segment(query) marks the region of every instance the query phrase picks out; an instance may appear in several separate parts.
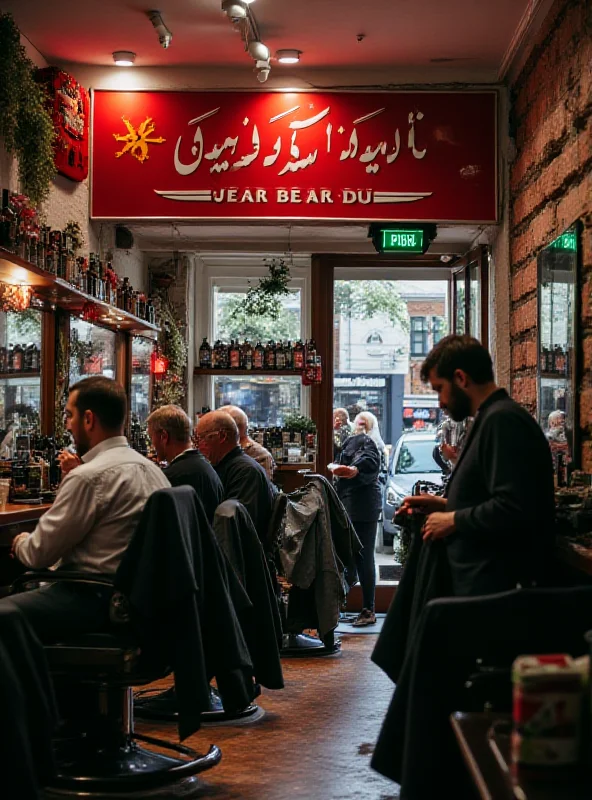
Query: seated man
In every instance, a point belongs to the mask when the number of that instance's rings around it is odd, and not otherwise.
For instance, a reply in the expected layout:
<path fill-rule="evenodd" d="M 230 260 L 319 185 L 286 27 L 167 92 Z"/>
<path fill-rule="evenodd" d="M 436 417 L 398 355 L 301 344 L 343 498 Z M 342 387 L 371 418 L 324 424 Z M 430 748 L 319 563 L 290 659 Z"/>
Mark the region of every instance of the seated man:
<path fill-rule="evenodd" d="M 232 417 L 224 411 L 218 410 L 203 415 L 199 420 L 197 428 L 197 440 L 200 451 L 212 464 L 221 480 L 224 488 L 224 499 L 236 499 L 244 505 L 248 512 L 261 541 L 265 543 L 266 536 L 276 490 L 262 466 L 242 451 L 239 445 L 239 431 Z"/>
<path fill-rule="evenodd" d="M 107 377 L 92 377 L 71 386 L 65 412 L 66 426 L 73 436 L 81 463 L 70 470 L 62 482 L 53 505 L 40 520 L 33 532 L 18 534 L 13 543 L 13 553 L 28 568 L 41 569 L 56 565 L 56 569 L 114 575 L 133 534 L 147 499 L 153 492 L 171 486 L 160 468 L 129 447 L 124 432 L 127 404 L 126 394 L 119 384 Z M 6 598 L 0 603 L 10 603 L 20 608 L 43 641 L 50 642 L 60 638 L 101 629 L 107 624 L 111 590 L 95 586 L 58 583 Z"/>
<path fill-rule="evenodd" d="M 244 452 L 260 464 L 264 469 L 269 479 L 273 481 L 273 476 L 276 465 L 270 452 L 264 447 L 252 439 L 248 434 L 248 428 L 249 422 L 247 414 L 239 407 L 231 405 L 223 406 L 218 410 L 224 411 L 230 415 L 234 420 L 238 428 L 239 434 L 240 446 Z"/>
<path fill-rule="evenodd" d="M 223 486 L 218 476 L 209 462 L 193 447 L 191 437 L 192 431 L 190 418 L 182 408 L 176 405 L 165 405 L 154 411 L 147 420 L 148 433 L 159 460 L 169 462 L 164 472 L 172 486 L 188 485 L 193 487 L 202 502 L 209 522 L 213 523 L 216 508 L 224 499 Z"/>

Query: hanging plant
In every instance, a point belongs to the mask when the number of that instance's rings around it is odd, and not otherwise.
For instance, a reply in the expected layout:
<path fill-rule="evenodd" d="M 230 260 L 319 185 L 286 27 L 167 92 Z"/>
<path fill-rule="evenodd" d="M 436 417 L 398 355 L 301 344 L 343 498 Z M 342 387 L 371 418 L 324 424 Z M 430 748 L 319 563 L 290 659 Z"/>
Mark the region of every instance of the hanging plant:
<path fill-rule="evenodd" d="M 184 378 L 188 354 L 185 339 L 178 321 L 169 302 L 165 300 L 161 305 L 160 312 L 161 334 L 159 338 L 159 346 L 161 354 L 168 360 L 167 371 L 156 381 L 153 407 L 157 408 L 163 405 L 172 404 L 183 405 L 187 392 L 187 386 Z"/>
<path fill-rule="evenodd" d="M 56 442 L 62 442 L 65 438 L 66 434 L 64 420 L 64 414 L 67 397 L 69 370 L 69 339 L 65 327 L 65 321 L 62 319 L 58 321 L 58 339 L 56 356 L 55 377 L 54 416 L 54 431 Z"/>
<path fill-rule="evenodd" d="M 266 316 L 272 319 L 278 319 L 282 310 L 281 298 L 291 294 L 289 287 L 291 277 L 288 267 L 283 259 L 272 259 L 268 264 L 269 274 L 259 280 L 258 285 L 249 289 L 246 296 L 243 309 L 246 316 Z"/>
<path fill-rule="evenodd" d="M 0 17 L 0 131 L 6 150 L 17 158 L 22 191 L 37 205 L 43 202 L 48 196 L 52 179 L 55 174 L 53 142 L 55 134 L 52 118 L 45 105 L 47 99 L 44 90 L 35 80 L 35 67 L 21 43 L 19 30 L 10 14 L 4 12 Z"/>
<path fill-rule="evenodd" d="M 85 244 L 84 236 L 80 224 L 76 221 L 70 220 L 65 224 L 64 233 L 70 236 L 72 240 L 74 250 L 78 251 L 82 250 Z"/>

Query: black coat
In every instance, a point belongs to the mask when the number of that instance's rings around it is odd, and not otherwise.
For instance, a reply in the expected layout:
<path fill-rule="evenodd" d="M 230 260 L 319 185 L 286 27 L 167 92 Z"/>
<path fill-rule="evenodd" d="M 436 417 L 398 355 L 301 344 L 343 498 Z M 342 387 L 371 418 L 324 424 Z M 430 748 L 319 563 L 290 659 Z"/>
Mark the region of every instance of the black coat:
<path fill-rule="evenodd" d="M 175 458 L 163 471 L 172 486 L 190 485 L 194 488 L 204 507 L 208 520 L 212 525 L 216 508 L 224 499 L 223 486 L 213 467 L 201 454 L 198 450 L 189 450 Z"/>
<path fill-rule="evenodd" d="M 365 434 L 356 434 L 346 440 L 339 455 L 339 464 L 357 467 L 359 474 L 350 479 L 337 478 L 337 494 L 345 507 L 351 520 L 373 522 L 378 521 L 382 510 L 382 493 L 378 478 L 381 466 L 381 458 L 378 449 L 372 439 Z"/>
<path fill-rule="evenodd" d="M 255 681 L 270 689 L 282 689 L 284 684 L 280 656 L 280 649 L 282 645 L 282 629 L 278 606 L 264 552 L 249 515 L 244 507 L 237 500 L 226 500 L 216 510 L 213 527 L 216 538 L 253 605 L 238 614 L 253 663 Z"/>
<path fill-rule="evenodd" d="M 201 712 L 210 710 L 209 680 L 215 676 L 225 710 L 244 709 L 258 693 L 252 678 L 253 667 L 238 618 L 235 606 L 241 594 L 244 609 L 250 604 L 235 575 L 227 569 L 227 563 L 208 522 L 201 502 L 190 486 L 155 491 L 147 502 L 132 540 L 125 553 L 115 578 L 115 587 L 127 596 L 144 649 L 172 667 L 179 706 L 179 735 L 182 740 L 199 729 Z M 229 581 L 236 582 L 231 591 Z"/>
<path fill-rule="evenodd" d="M 267 530 L 271 517 L 273 502 L 277 491 L 269 479 L 263 467 L 245 453 L 237 446 L 214 467 L 224 487 L 224 500 L 236 499 L 245 507 L 250 516 L 254 526 L 262 543 L 266 542 Z"/>
<path fill-rule="evenodd" d="M 3 786 L 3 796 L 18 798 L 22 800 L 38 800 L 42 796 L 38 788 L 45 784 L 54 772 L 52 736 L 57 720 L 57 712 L 44 650 L 22 612 L 17 608 L 0 602 L 0 726 L 4 734 L 0 755 L 0 770 Z"/>
<path fill-rule="evenodd" d="M 512 589 L 518 584 L 528 587 L 533 581 L 544 582 L 546 566 L 552 550 L 554 529 L 554 492 L 552 459 L 548 442 L 535 420 L 502 389 L 492 394 L 481 406 L 446 489 L 447 511 L 455 511 L 456 532 L 445 539 L 452 578 L 454 594 L 458 596 L 482 595 Z"/>
<path fill-rule="evenodd" d="M 485 664 L 507 666 L 509 687 L 511 662 L 519 655 L 526 653 L 569 653 L 577 657 L 589 651 L 583 635 L 592 627 L 592 587 L 576 587 L 567 589 L 524 589 L 476 598 L 452 598 L 432 601 L 425 607 L 420 620 L 412 650 L 408 654 L 380 733 L 371 763 L 373 768 L 402 785 L 402 795 L 409 800 L 424 800 L 441 796 L 443 786 L 457 786 L 466 770 L 462 764 L 458 746 L 454 739 L 449 717 L 455 711 L 469 710 L 464 685 L 468 676 L 475 671 L 476 659 L 482 658 Z"/>

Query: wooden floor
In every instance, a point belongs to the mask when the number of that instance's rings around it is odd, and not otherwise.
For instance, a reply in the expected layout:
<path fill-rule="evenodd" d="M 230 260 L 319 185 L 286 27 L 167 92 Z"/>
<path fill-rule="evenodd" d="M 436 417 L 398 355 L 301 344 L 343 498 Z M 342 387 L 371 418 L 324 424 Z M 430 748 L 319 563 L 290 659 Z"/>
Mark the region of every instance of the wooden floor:
<path fill-rule="evenodd" d="M 206 786 L 205 795 L 220 800 L 394 800 L 399 797 L 399 787 L 376 773 L 369 766 L 371 754 L 394 687 L 383 673 L 369 659 L 376 637 L 368 635 L 343 636 L 342 656 L 327 659 L 283 660 L 286 689 L 274 692 L 266 690 L 258 702 L 267 712 L 260 721 L 244 727 L 218 726 L 204 729 L 183 743 L 203 753 L 211 742 L 219 746 L 223 754 L 221 764 L 202 776 Z M 137 731 L 177 739 L 175 726 L 137 723 Z"/>

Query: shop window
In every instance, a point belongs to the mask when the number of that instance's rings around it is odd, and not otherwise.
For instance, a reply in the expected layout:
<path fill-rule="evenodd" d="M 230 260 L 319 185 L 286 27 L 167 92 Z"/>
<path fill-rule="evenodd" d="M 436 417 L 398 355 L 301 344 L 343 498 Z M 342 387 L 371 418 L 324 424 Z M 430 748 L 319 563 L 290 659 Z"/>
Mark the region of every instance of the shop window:
<path fill-rule="evenodd" d="M 447 334 L 446 327 L 446 322 L 445 317 L 436 316 L 432 317 L 432 331 L 433 345 L 435 345 Z"/>
<path fill-rule="evenodd" d="M 427 355 L 428 349 L 428 321 L 426 317 L 410 317 L 410 352 L 411 356 L 423 356 Z"/>
<path fill-rule="evenodd" d="M 213 378 L 214 407 L 231 404 L 241 407 L 248 416 L 252 427 L 272 427 L 281 426 L 286 415 L 301 412 L 302 404 L 302 383 L 299 375 L 264 375 L 234 376 L 230 373 Z M 244 301 L 247 289 L 241 291 L 216 287 L 214 294 L 214 339 L 226 342 L 248 339 L 252 344 L 283 341 L 293 343 L 302 338 L 302 291 L 297 287 L 288 295 L 281 298 L 282 309 L 278 319 L 267 315 L 249 316 L 244 311 Z"/>
<path fill-rule="evenodd" d="M 151 384 L 150 361 L 151 355 L 154 349 L 153 341 L 142 337 L 134 336 L 132 340 L 132 359 L 131 382 L 130 412 L 132 421 L 136 420 L 141 423 L 145 422 L 150 412 L 151 396 Z"/>
<path fill-rule="evenodd" d="M 116 333 L 80 319 L 72 317 L 70 324 L 70 368 L 69 383 L 72 384 L 84 378 L 100 375 L 114 379 L 116 375 Z"/>

